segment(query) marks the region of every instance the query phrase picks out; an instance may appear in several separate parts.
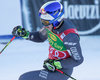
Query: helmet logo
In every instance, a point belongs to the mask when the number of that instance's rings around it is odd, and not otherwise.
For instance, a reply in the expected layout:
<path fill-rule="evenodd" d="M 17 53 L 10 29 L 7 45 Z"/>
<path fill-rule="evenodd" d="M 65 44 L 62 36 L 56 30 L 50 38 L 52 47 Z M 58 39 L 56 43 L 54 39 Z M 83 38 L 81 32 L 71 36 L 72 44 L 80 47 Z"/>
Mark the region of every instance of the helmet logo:
<path fill-rule="evenodd" d="M 42 14 L 46 14 L 46 11 L 44 9 L 40 9 L 39 12 Z"/>

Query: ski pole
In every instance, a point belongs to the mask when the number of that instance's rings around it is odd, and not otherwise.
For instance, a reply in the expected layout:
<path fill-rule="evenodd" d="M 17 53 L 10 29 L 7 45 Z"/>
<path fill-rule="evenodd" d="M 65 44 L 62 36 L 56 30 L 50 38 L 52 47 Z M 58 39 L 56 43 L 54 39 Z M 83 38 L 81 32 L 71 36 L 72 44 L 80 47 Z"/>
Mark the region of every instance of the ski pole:
<path fill-rule="evenodd" d="M 15 36 L 13 36 L 13 37 L 6 45 L 0 52 L 0 54 L 4 51 L 7 46 L 15 39 Z"/>
<path fill-rule="evenodd" d="M 58 69 L 55 70 L 59 72 L 60 72 L 60 73 L 65 75 L 66 76 L 67 76 L 73 80 L 77 80 L 64 72 Z"/>

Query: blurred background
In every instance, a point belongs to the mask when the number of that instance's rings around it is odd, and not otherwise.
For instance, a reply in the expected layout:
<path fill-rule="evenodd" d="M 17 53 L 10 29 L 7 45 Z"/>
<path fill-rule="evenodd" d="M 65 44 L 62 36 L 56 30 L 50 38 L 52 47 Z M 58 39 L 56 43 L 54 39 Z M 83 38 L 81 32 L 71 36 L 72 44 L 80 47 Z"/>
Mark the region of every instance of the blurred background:
<path fill-rule="evenodd" d="M 75 68 L 73 74 L 71 75 L 78 79 L 79 80 L 100 80 L 100 0 L 56 0 L 59 1 L 63 4 L 65 12 L 65 18 L 69 18 L 76 26 L 80 35 L 80 41 L 82 49 L 83 55 L 85 59 L 83 64 Z M 24 73 L 30 71 L 41 69 L 42 69 L 42 65 L 43 61 L 47 58 L 48 54 L 48 43 L 47 41 L 43 43 L 37 43 L 39 44 L 30 41 L 24 40 L 20 38 L 16 38 L 5 50 L 1 55 L 0 53 L 0 80 L 18 80 L 19 76 Z M 25 28 L 30 31 L 38 31 L 42 26 L 39 19 L 38 12 L 41 6 L 46 2 L 52 0 L 1 0 L 0 3 L 0 52 L 2 49 L 6 44 L 13 36 L 11 34 L 13 28 L 18 25 L 22 25 Z"/>

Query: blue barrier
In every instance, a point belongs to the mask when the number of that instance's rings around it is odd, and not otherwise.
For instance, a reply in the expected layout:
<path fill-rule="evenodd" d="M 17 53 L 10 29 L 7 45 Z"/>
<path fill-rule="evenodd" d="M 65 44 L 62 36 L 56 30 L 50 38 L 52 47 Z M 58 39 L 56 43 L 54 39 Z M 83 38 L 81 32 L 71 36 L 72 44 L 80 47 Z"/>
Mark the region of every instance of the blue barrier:
<path fill-rule="evenodd" d="M 10 39 L 14 36 L 11 35 L 0 35 L 0 39 Z M 14 38 L 17 39 L 22 39 L 24 38 L 18 37 Z"/>
<path fill-rule="evenodd" d="M 6 44 L 14 37 L 12 35 L 0 35 L 0 44 Z M 17 37 L 13 40 L 22 40 L 24 38 L 19 37 Z"/>

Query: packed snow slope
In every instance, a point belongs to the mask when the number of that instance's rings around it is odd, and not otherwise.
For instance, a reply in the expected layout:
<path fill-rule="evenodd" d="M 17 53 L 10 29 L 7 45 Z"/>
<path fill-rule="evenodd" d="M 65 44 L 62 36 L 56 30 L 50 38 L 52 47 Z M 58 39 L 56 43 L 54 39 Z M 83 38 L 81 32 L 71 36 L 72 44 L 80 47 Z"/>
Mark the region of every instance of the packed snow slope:
<path fill-rule="evenodd" d="M 24 73 L 30 71 L 32 71 L 40 69 L 44 68 L 42 66 L 43 62 L 48 56 L 48 41 L 46 41 L 43 43 L 36 43 L 31 41 L 25 40 L 14 40 L 2 53 L 1 55 L 0 53 L 0 80 L 18 80 L 19 76 Z M 79 66 L 74 68 L 73 74 L 72 76 L 76 78 L 78 80 L 100 80 L 100 41 L 99 43 L 100 39 L 100 36 L 81 36 L 81 40 L 80 41 L 81 45 L 84 58 L 84 63 Z M 0 51 L 5 45 L 0 44 Z"/>

